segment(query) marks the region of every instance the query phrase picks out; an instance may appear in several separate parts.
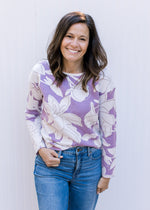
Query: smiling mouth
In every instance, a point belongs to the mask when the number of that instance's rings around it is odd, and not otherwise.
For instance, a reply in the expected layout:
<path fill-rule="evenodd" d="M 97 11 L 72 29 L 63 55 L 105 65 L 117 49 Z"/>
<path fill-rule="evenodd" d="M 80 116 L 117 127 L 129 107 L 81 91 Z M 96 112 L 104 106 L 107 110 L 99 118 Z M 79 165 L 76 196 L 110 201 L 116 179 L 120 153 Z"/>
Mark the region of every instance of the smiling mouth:
<path fill-rule="evenodd" d="M 78 50 L 67 49 L 68 51 L 74 54 L 81 52 Z"/>

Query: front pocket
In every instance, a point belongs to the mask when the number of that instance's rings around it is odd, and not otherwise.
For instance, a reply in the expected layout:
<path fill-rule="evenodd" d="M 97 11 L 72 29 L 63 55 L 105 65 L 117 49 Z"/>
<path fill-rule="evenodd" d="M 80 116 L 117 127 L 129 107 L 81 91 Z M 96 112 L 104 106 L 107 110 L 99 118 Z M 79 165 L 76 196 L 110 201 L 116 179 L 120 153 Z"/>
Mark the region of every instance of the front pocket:
<path fill-rule="evenodd" d="M 102 155 L 102 153 L 101 149 L 92 148 L 91 155 L 91 156 L 93 160 L 100 159 Z"/>
<path fill-rule="evenodd" d="M 35 159 L 35 164 L 41 165 L 45 165 L 46 167 L 46 165 L 41 156 L 39 155 L 37 155 Z"/>
<path fill-rule="evenodd" d="M 45 175 L 45 170 L 47 170 L 47 167 L 45 163 L 42 159 L 40 155 L 37 155 L 35 159 L 34 174 L 35 175 L 41 176 L 42 174 L 42 176 Z"/>

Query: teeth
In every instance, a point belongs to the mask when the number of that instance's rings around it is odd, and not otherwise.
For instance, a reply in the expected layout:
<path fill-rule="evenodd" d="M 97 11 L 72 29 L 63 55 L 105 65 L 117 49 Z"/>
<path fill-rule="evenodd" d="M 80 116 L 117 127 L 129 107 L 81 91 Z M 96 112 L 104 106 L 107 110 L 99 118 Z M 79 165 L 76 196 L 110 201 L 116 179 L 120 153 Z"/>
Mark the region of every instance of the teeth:
<path fill-rule="evenodd" d="M 79 51 L 75 50 L 67 49 L 72 53 L 77 53 Z"/>

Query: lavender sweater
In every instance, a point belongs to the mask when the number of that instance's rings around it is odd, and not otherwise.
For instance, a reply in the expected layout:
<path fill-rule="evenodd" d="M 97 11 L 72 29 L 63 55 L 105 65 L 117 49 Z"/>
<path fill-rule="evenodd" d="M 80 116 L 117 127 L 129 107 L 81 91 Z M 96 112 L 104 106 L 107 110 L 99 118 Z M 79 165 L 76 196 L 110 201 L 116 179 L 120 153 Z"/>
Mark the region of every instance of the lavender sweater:
<path fill-rule="evenodd" d="M 88 146 L 102 149 L 102 176 L 108 178 L 112 177 L 115 166 L 115 157 L 116 135 L 115 127 L 116 123 L 115 98 L 115 89 L 109 76 L 100 74 L 100 79 L 95 83 L 95 90 L 92 85 L 92 80 L 89 81 L 87 85 L 87 92 L 83 91 L 81 86 L 80 79 L 82 77 L 82 73 L 77 74 L 65 73 L 68 75 L 60 87 L 57 87 L 55 83 L 53 83 L 54 77 L 51 71 L 47 60 L 42 60 L 36 64 L 33 68 L 29 78 L 29 90 L 26 111 L 26 119 L 30 134 L 33 140 L 34 147 L 36 153 L 40 148 L 45 147 L 57 150 L 64 150 L 72 147 L 81 146 Z"/>

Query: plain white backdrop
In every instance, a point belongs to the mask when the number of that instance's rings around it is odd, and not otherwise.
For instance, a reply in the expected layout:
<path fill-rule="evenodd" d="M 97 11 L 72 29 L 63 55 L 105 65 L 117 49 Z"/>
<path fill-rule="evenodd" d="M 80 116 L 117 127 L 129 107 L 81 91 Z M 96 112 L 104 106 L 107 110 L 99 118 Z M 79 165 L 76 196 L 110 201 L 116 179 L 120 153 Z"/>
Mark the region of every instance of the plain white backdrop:
<path fill-rule="evenodd" d="M 109 189 L 100 195 L 96 210 L 150 210 L 149 194 L 150 182 L 150 166 L 149 161 L 150 157 L 149 153 L 150 149 L 150 122 L 150 72 L 149 67 L 150 45 L 150 19 L 149 10 L 150 4 L 148 0 L 125 0 L 94 0 L 90 1 L 78 0 L 74 1 L 66 0 L 57 0 L 53 1 L 49 0 L 28 0 L 24 1 L 14 0 L 6 0 L 1 2 L 0 13 L 0 22 L 1 26 L 0 39 L 0 107 L 1 112 L 0 123 L 1 132 L 0 151 L 0 210 L 38 210 L 34 185 L 33 170 L 35 156 L 29 135 L 26 127 L 24 113 L 26 103 L 28 80 L 28 76 L 33 65 L 39 60 L 46 57 L 46 52 L 47 46 L 52 36 L 57 23 L 63 15 L 71 11 L 82 11 L 89 14 L 94 18 L 102 43 L 107 52 L 109 61 L 108 70 L 110 71 L 117 89 L 117 164 L 115 177 L 111 180 Z"/>

